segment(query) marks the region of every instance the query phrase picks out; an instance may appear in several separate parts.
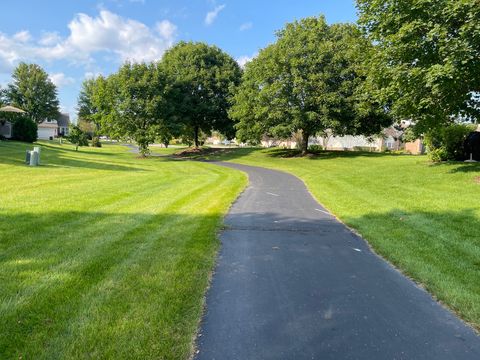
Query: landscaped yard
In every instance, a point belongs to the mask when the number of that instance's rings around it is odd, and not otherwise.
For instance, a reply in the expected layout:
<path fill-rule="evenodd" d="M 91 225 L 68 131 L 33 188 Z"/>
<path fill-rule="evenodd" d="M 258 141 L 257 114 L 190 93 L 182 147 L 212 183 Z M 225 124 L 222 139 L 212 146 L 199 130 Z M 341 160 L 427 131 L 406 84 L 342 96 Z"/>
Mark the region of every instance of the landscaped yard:
<path fill-rule="evenodd" d="M 218 245 L 215 234 L 221 225 L 221 218 L 246 183 L 246 177 L 239 172 L 209 164 L 170 160 L 165 158 L 138 159 L 123 146 L 108 145 L 100 149 L 82 148 L 76 153 L 71 146 L 42 143 L 42 166 L 35 168 L 23 165 L 26 144 L 0 141 L 0 359 L 136 358 L 185 359 L 191 354 L 193 337 L 200 317 L 204 294 Z"/>
<path fill-rule="evenodd" d="M 461 317 L 480 329 L 480 164 L 448 163 L 433 165 L 423 156 L 391 155 L 387 154 L 328 152 L 307 158 L 286 157 L 292 152 L 277 149 L 269 150 L 237 149 L 212 157 L 249 165 L 254 165 L 283 170 L 299 176 L 317 199 L 343 221 L 363 235 L 376 251 L 423 285 L 440 300 L 459 313 Z"/>
<path fill-rule="evenodd" d="M 203 297 L 218 246 L 215 234 L 221 224 L 221 218 L 246 183 L 246 177 L 239 172 L 209 164 L 158 157 L 139 159 L 124 146 L 108 145 L 100 149 L 82 148 L 76 153 L 71 146 L 42 142 L 42 166 L 35 168 L 25 166 L 22 162 L 27 144 L 3 141 L 0 145 L 0 170 L 2 185 L 0 202 L 0 358 L 142 358 L 185 359 L 191 354 L 193 337 L 200 317 Z M 291 153 L 283 150 L 235 149 L 209 157 L 288 171 L 302 178 L 317 199 L 347 224 L 359 231 L 378 252 L 426 287 L 432 293 L 480 330 L 480 165 L 459 163 L 431 165 L 425 157 L 368 153 L 323 153 L 309 158 L 285 157 Z M 178 149 L 155 149 L 153 153 L 170 154 Z"/>

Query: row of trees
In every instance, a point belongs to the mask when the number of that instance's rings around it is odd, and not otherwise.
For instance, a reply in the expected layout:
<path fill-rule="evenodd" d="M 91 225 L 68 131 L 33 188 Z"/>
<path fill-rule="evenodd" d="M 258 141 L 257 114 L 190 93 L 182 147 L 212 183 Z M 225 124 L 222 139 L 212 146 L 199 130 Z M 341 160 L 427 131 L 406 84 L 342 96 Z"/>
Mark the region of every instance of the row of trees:
<path fill-rule="evenodd" d="M 264 49 L 242 71 L 234 60 L 218 48 L 199 43 L 180 43 L 166 53 L 160 63 L 144 64 L 125 64 L 116 74 L 85 81 L 79 101 L 79 117 L 93 123 L 96 130 L 118 138 L 130 138 L 137 142 L 143 154 L 148 153 L 148 144 L 160 140 L 167 145 L 171 137 L 189 137 L 197 147 L 200 132 L 220 131 L 229 138 L 235 136 L 242 141 L 258 142 L 264 134 L 284 139 L 295 134 L 300 135 L 303 153 L 308 150 L 308 137 L 327 132 L 334 135 L 373 135 L 396 120 L 411 119 L 416 123 L 415 132 L 419 134 L 429 132 L 460 119 L 479 119 L 480 69 L 480 11 L 477 0 L 456 1 L 452 0 L 411 1 L 409 6 L 394 0 L 358 0 L 359 24 L 327 24 L 323 16 L 308 18 L 288 24 L 277 35 L 276 41 Z"/>
<path fill-rule="evenodd" d="M 158 140 L 167 145 L 173 137 L 181 137 L 189 139 L 198 147 L 200 133 L 216 130 L 233 137 L 234 133 L 233 124 L 227 114 L 232 96 L 241 79 L 241 71 L 236 61 L 218 48 L 201 43 L 183 42 L 166 52 L 161 62 L 147 64 L 126 63 L 115 73 L 106 78 L 102 76 L 85 81 L 79 97 L 78 114 L 79 118 L 89 121 L 94 125 L 96 136 L 100 131 L 114 138 L 132 138 L 139 146 L 141 154 L 145 155 L 149 152 L 148 145 Z"/>

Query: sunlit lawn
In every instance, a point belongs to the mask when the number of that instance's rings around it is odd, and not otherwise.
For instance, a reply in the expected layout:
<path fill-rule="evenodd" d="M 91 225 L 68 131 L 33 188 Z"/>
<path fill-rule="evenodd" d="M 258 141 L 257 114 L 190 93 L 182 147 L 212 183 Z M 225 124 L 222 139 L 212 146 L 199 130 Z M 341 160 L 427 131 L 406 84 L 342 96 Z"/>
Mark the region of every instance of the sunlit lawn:
<path fill-rule="evenodd" d="M 0 359 L 68 359 L 79 358 L 102 359 L 186 359 L 191 353 L 193 339 L 201 313 L 203 298 L 218 246 L 216 235 L 223 215 L 246 183 L 246 178 L 242 173 L 209 164 L 169 160 L 165 158 L 138 159 L 124 147 L 109 145 L 100 149 L 82 148 L 76 153 L 71 145 L 42 144 L 42 166 L 34 168 L 23 165 L 25 149 L 32 146 L 13 142 L 0 142 Z"/>
<path fill-rule="evenodd" d="M 240 163 L 283 170 L 301 177 L 317 199 L 348 225 L 356 229 L 368 240 L 375 250 L 424 286 L 439 299 L 480 330 L 480 164 L 450 163 L 435 165 L 430 164 L 425 156 L 412 156 L 369 153 L 358 153 L 326 152 L 314 157 L 305 158 L 291 157 L 292 152 L 276 149 L 270 150 L 236 149 L 215 157 Z"/>

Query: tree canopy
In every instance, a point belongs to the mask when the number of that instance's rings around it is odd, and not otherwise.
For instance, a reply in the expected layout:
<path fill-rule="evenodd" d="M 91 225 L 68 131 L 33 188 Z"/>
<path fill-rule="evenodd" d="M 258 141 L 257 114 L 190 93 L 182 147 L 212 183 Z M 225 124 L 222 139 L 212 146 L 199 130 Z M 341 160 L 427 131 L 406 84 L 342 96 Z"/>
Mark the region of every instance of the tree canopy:
<path fill-rule="evenodd" d="M 104 117 L 104 126 L 116 136 L 135 140 L 138 145 L 142 155 L 148 155 L 148 145 L 154 142 L 156 138 L 160 136 L 164 137 L 171 129 L 165 121 L 164 113 L 165 103 L 164 98 L 165 78 L 156 63 L 149 64 L 125 63 L 117 73 L 112 75 L 108 80 L 110 87 L 110 93 L 103 95 L 108 98 L 111 105 L 109 114 Z"/>
<path fill-rule="evenodd" d="M 371 90 L 381 102 L 387 104 L 396 117 L 416 120 L 420 130 L 427 130 L 449 122 L 457 115 L 479 119 L 480 67 L 480 3 L 476 0 L 415 0 L 407 1 L 385 0 L 356 0 L 359 11 L 359 22 L 371 41 L 376 45 L 377 50 L 371 60 Z"/>
<path fill-rule="evenodd" d="M 56 87 L 49 78 L 48 75 L 39 65 L 33 64 L 20 63 L 14 71 L 12 75 L 12 82 L 8 86 L 6 94 L 7 101 L 13 105 L 25 110 L 31 119 L 38 124 L 47 119 L 56 119 L 59 114 L 59 102 L 57 96 L 57 91 Z"/>
<path fill-rule="evenodd" d="M 354 24 L 336 24 L 329 26 L 323 16 L 308 18 L 288 24 L 285 28 L 277 33 L 277 41 L 261 51 L 257 58 L 247 64 L 242 83 L 234 99 L 234 104 L 230 113 L 237 122 L 237 135 L 241 141 L 258 139 L 264 134 L 282 138 L 287 138 L 299 131 L 302 135 L 302 151 L 307 152 L 309 137 L 328 130 L 336 134 L 357 134 L 372 135 L 378 132 L 391 121 L 382 108 L 363 95 L 359 90 L 365 77 L 362 58 L 371 47 Z"/>
<path fill-rule="evenodd" d="M 197 148 L 199 144 L 198 140 L 200 131 L 207 133 L 216 129 L 232 139 L 234 135 L 233 125 L 228 116 L 229 103 L 236 86 L 241 82 L 241 69 L 235 60 L 215 46 L 209 46 L 203 43 L 181 42 L 165 53 L 160 65 L 167 78 L 167 101 L 169 122 L 181 124 L 183 135 L 189 135 Z"/>

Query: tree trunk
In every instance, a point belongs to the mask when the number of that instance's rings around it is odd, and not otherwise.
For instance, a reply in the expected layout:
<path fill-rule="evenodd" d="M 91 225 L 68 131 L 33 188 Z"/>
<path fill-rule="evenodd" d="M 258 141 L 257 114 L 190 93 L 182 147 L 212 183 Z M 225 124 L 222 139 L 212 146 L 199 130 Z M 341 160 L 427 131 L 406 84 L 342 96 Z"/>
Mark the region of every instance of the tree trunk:
<path fill-rule="evenodd" d="M 301 143 L 302 155 L 305 156 L 308 152 L 308 145 L 309 133 L 303 130 L 302 133 L 302 145 Z"/>
<path fill-rule="evenodd" d="M 199 137 L 199 130 L 198 126 L 195 126 L 194 129 L 194 142 L 195 148 L 198 148 L 199 146 L 198 135 Z"/>

